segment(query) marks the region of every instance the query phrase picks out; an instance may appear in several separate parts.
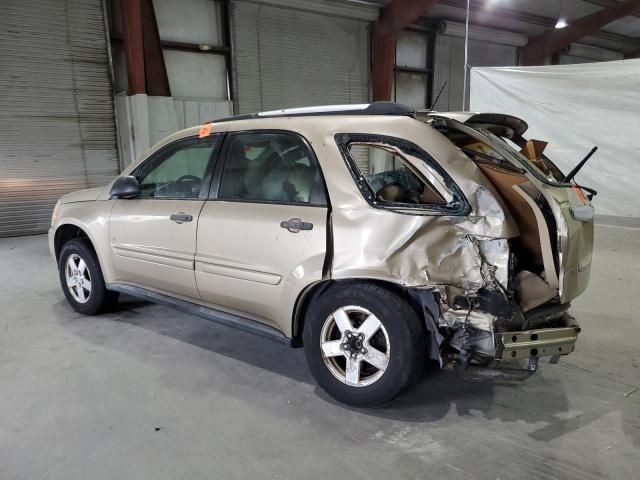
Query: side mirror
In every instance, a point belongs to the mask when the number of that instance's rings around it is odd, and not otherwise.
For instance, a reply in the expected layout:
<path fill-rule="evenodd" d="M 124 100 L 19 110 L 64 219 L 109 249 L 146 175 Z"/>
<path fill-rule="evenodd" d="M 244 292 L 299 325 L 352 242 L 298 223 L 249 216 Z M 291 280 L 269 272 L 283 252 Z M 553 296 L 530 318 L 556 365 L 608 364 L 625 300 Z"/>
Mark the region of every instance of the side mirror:
<path fill-rule="evenodd" d="M 136 178 L 132 176 L 126 176 L 122 177 L 118 177 L 112 186 L 110 193 L 111 197 L 113 198 L 130 199 L 139 196 L 141 190 L 140 185 Z"/>

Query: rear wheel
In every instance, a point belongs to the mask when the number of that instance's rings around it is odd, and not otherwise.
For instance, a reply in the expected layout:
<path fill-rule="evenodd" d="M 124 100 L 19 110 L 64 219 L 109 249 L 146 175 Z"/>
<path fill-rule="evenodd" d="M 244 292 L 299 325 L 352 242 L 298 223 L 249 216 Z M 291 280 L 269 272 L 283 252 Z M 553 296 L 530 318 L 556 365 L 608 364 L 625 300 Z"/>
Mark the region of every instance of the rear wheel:
<path fill-rule="evenodd" d="M 62 288 L 66 298 L 74 310 L 87 315 L 94 315 L 114 305 L 118 298 L 118 292 L 107 291 L 98 260 L 95 253 L 86 240 L 80 239 L 74 239 L 64 244 L 59 257 L 59 275 Z"/>
<path fill-rule="evenodd" d="M 417 314 L 409 304 L 399 296 L 377 285 L 365 283 L 355 283 L 333 287 L 325 292 L 310 308 L 305 324 L 304 337 L 305 352 L 312 374 L 320 386 L 336 399 L 344 403 L 356 406 L 374 406 L 388 402 L 419 377 L 424 361 L 426 344 L 423 327 Z"/>

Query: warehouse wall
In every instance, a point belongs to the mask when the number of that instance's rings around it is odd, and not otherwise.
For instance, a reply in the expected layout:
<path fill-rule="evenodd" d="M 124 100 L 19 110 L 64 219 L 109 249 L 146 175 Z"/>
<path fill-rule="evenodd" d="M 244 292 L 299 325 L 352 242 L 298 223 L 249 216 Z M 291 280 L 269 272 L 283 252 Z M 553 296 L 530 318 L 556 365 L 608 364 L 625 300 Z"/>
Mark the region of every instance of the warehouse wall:
<path fill-rule="evenodd" d="M 435 109 L 442 111 L 456 111 L 468 109 L 469 101 L 469 82 L 467 82 L 467 89 L 464 93 L 464 79 L 465 29 L 463 24 L 448 21 L 442 23 L 437 34 L 434 49 L 434 96 L 443 90 Z M 468 68 L 484 66 L 513 66 L 518 64 L 518 48 L 527 44 L 527 37 L 513 33 L 477 27 L 471 27 L 469 33 Z"/>
<path fill-rule="evenodd" d="M 0 237 L 45 232 L 50 225 L 53 207 L 59 197 L 68 192 L 107 183 L 118 171 L 118 164 L 111 82 L 101 0 L 68 0 L 62 9 L 57 0 L 41 0 L 36 3 L 13 0 L 4 0 L 0 9 Z"/>
<path fill-rule="evenodd" d="M 237 113 L 243 113 L 312 105 L 361 103 L 369 101 L 369 30 L 372 13 L 377 14 L 377 10 L 363 7 L 341 11 L 323 8 L 324 3 L 331 6 L 330 2 L 315 2 L 234 0 L 231 4 L 232 33 L 236 86 L 235 104 Z"/>
<path fill-rule="evenodd" d="M 230 114 L 308 105 L 366 102 L 370 100 L 370 28 L 378 12 L 374 7 L 326 0 L 316 2 L 309 0 L 230 0 L 230 58 L 219 52 L 191 51 L 165 46 L 163 52 L 172 94 L 171 98 L 132 99 L 123 93 L 127 89 L 126 67 L 120 42 L 114 44 L 115 87 L 118 111 L 120 148 L 126 164 L 154 143 L 173 131 Z M 392 100 L 417 108 L 429 108 L 442 89 L 436 108 L 442 112 L 468 109 L 468 91 L 463 93 L 464 63 L 464 24 L 447 20 L 435 20 L 430 24 L 412 26 L 398 35 Z M 182 44 L 202 45 L 203 50 L 225 47 L 225 13 L 220 0 L 153 0 L 161 41 Z M 525 36 L 504 31 L 471 26 L 470 33 L 468 66 L 512 66 L 518 64 L 518 49 L 529 41 Z M 562 63 L 574 63 L 607 58 L 612 52 L 573 46 L 553 60 Z M 115 39 L 122 38 L 119 5 L 123 0 L 110 0 L 112 7 L 112 33 Z"/>
<path fill-rule="evenodd" d="M 132 162 L 153 145 L 175 131 L 232 114 L 233 109 L 229 88 L 229 75 L 225 54 L 218 51 L 224 44 L 223 26 L 224 22 L 221 1 L 207 0 L 153 0 L 153 4 L 171 92 L 171 97 L 154 97 L 143 94 L 127 96 L 127 70 L 122 41 L 121 0 L 112 0 L 110 4 L 111 35 L 114 40 L 113 45 L 114 70 L 120 151 L 124 166 Z"/>

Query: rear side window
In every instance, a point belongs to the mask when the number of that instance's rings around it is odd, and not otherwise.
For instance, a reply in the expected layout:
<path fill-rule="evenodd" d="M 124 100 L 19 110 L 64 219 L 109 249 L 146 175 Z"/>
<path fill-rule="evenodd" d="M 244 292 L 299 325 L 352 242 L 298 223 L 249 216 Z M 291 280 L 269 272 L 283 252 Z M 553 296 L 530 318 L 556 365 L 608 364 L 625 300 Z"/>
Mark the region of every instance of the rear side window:
<path fill-rule="evenodd" d="M 295 134 L 283 132 L 247 132 L 231 134 L 225 147 L 226 158 L 221 177 L 218 198 L 222 200 L 235 200 L 274 203 L 313 204 L 324 204 L 324 188 L 319 167 L 315 158 L 304 140 Z"/>
<path fill-rule="evenodd" d="M 471 209 L 463 194 L 447 173 L 425 152 L 410 142 L 398 138 L 358 134 L 340 134 L 335 136 L 339 147 L 359 188 L 369 203 L 376 207 L 413 208 L 436 214 L 464 215 Z"/>

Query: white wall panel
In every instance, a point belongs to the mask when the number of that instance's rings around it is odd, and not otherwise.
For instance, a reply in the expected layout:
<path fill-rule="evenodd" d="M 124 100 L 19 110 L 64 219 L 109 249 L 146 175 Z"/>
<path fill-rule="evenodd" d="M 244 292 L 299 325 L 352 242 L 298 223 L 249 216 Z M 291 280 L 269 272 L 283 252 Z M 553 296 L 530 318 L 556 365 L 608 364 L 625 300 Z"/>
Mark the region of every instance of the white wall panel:
<path fill-rule="evenodd" d="M 400 68 L 395 71 L 392 98 L 397 102 L 416 109 L 423 109 L 427 107 L 428 89 L 430 89 L 429 81 L 430 75 L 425 72 L 429 66 L 430 44 L 431 37 L 427 32 L 412 30 L 403 30 L 398 36 L 396 42 L 396 66 Z M 402 67 L 417 69 L 424 69 L 424 71 L 402 71 Z"/>
<path fill-rule="evenodd" d="M 396 65 L 400 66 L 420 68 L 426 68 L 427 64 L 428 50 L 429 46 L 428 41 L 428 36 L 425 32 L 404 30 L 398 35 L 396 43 Z"/>
<path fill-rule="evenodd" d="M 208 54 L 165 49 L 163 52 L 172 96 L 178 98 L 204 99 L 211 100 L 228 100 L 226 65 L 225 57 L 221 55 Z"/>
<path fill-rule="evenodd" d="M 413 108 L 420 109 L 426 108 L 427 90 L 428 86 L 427 81 L 427 76 L 423 74 L 419 74 L 408 72 L 396 72 L 394 89 L 395 91 L 395 99 L 397 102 Z"/>
<path fill-rule="evenodd" d="M 223 34 L 221 9 L 219 1 L 207 0 L 153 0 L 154 9 L 160 37 L 164 40 L 196 44 L 205 44 L 219 46 L 223 44 Z"/>

